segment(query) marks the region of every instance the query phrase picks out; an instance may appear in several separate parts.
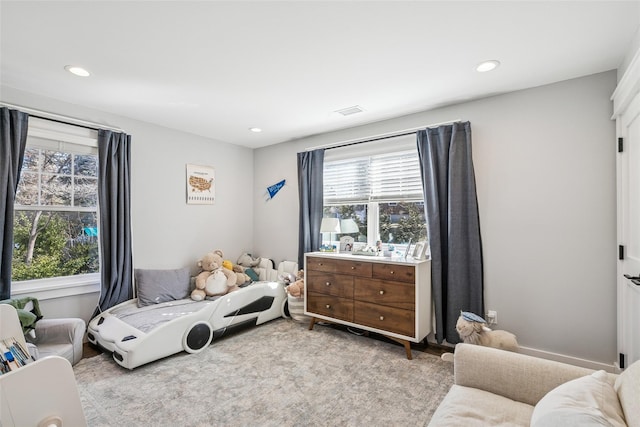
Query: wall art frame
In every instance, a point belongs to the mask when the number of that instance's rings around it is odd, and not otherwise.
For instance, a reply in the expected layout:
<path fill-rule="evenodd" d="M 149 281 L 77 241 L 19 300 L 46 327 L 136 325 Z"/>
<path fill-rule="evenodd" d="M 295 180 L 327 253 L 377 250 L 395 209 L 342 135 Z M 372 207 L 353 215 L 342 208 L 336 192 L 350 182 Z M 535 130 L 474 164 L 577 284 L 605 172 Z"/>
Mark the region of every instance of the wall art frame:
<path fill-rule="evenodd" d="M 187 198 L 186 200 L 187 204 L 207 205 L 211 205 L 215 203 L 215 171 L 213 167 L 190 164 L 186 164 L 186 186 Z"/>

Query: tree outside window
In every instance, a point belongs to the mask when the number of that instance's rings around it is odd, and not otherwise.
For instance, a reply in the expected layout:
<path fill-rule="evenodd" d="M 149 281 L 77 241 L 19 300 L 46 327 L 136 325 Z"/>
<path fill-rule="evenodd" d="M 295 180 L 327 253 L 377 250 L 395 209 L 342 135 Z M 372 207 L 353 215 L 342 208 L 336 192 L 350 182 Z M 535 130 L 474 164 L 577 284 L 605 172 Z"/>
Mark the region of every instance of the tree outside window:
<path fill-rule="evenodd" d="M 389 202 L 387 203 L 379 203 L 379 209 L 380 215 L 379 224 L 381 241 L 390 244 L 405 244 L 411 241 L 416 242 L 426 240 L 426 225 L 423 202 Z"/>
<path fill-rule="evenodd" d="M 25 153 L 16 199 L 14 222 L 14 245 L 12 269 L 12 281 L 19 281 L 99 272 L 99 256 L 97 234 L 97 156 L 93 154 L 82 154 L 37 148 L 28 146 Z"/>

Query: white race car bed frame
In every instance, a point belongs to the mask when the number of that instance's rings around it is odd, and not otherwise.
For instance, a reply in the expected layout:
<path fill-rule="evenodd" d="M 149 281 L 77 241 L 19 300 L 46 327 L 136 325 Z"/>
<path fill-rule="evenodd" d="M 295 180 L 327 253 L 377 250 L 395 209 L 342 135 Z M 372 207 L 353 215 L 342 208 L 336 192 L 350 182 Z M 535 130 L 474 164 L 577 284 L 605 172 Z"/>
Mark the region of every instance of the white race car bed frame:
<path fill-rule="evenodd" d="M 91 320 L 88 326 L 88 341 L 112 353 L 115 361 L 124 368 L 133 369 L 139 366 L 182 351 L 193 353 L 201 352 L 215 339 L 236 328 L 262 324 L 270 320 L 285 316 L 287 298 L 283 283 L 276 281 L 260 281 L 252 284 L 213 300 L 206 300 L 197 302 L 190 299 L 184 299 L 138 308 L 136 298 L 112 307 Z"/>

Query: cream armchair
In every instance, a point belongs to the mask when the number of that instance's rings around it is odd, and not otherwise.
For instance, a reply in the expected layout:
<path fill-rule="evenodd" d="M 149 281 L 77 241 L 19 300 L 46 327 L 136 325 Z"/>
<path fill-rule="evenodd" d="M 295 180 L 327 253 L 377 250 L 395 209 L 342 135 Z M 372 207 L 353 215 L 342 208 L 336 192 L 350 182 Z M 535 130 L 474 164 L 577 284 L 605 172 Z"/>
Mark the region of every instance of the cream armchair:
<path fill-rule="evenodd" d="M 74 365 L 82 359 L 84 334 L 86 330 L 86 323 L 80 318 L 40 318 L 39 306 L 37 300 L 28 297 L 26 298 L 5 300 L 0 302 L 8 304 L 17 309 L 22 323 L 24 316 L 20 316 L 20 311 L 31 313 L 35 311 L 38 319 L 33 327 L 26 331 L 23 324 L 24 337 L 30 354 L 36 359 L 54 355 L 63 357 Z"/>
<path fill-rule="evenodd" d="M 42 319 L 37 322 L 35 326 L 35 338 L 32 338 L 29 334 L 25 337 L 31 354 L 36 360 L 43 357 L 54 355 L 60 356 L 66 358 L 73 366 L 82 359 L 83 351 L 83 339 L 86 328 L 84 320 L 77 318 L 60 318 L 58 319 Z"/>

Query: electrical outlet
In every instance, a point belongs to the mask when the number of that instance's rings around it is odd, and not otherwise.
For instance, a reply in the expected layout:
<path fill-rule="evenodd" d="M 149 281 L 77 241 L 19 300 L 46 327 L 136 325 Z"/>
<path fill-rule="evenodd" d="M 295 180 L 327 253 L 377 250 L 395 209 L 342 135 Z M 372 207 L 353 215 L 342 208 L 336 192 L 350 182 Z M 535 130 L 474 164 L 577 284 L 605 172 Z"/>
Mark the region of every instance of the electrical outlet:
<path fill-rule="evenodd" d="M 498 322 L 497 311 L 491 310 L 490 309 L 487 313 L 487 321 L 489 325 L 496 325 Z"/>

